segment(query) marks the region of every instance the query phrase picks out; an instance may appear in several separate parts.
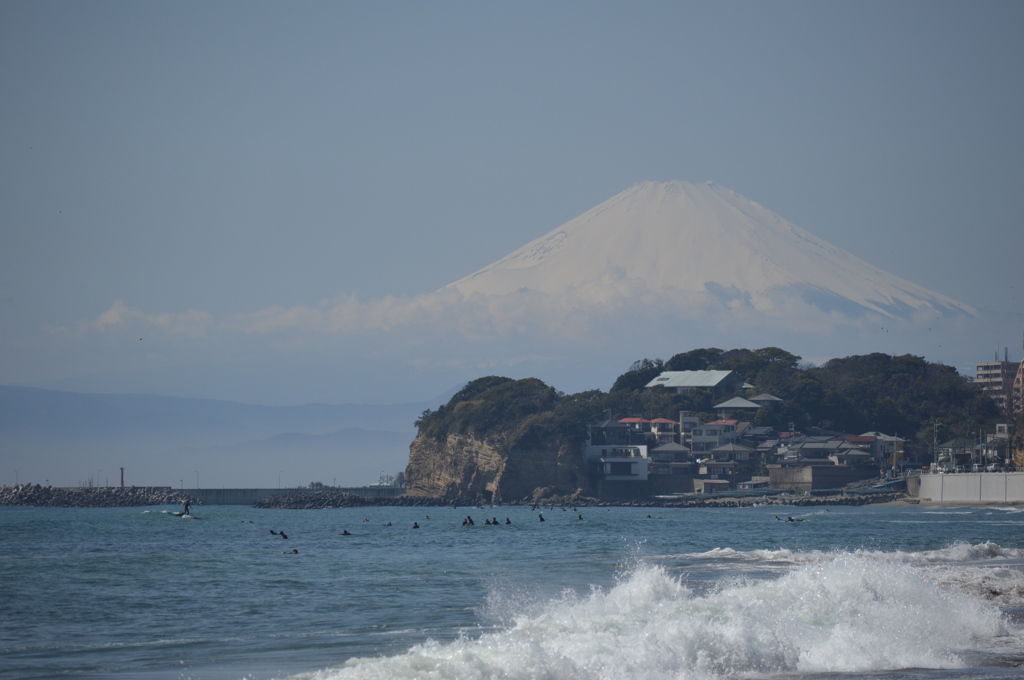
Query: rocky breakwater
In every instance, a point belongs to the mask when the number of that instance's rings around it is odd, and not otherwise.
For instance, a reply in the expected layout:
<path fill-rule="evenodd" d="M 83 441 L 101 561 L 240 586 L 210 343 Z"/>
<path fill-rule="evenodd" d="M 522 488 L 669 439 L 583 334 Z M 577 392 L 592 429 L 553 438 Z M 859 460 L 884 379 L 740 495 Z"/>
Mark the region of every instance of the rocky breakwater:
<path fill-rule="evenodd" d="M 779 506 L 813 507 L 818 506 L 860 506 L 879 503 L 887 503 L 906 499 L 905 494 L 889 493 L 878 493 L 876 494 L 838 495 L 815 497 L 773 497 L 768 499 L 754 496 L 749 497 L 705 498 L 694 497 L 677 500 L 666 500 L 656 503 L 660 507 L 697 508 Z M 631 505 L 653 505 L 645 502 L 636 502 Z"/>
<path fill-rule="evenodd" d="M 182 505 L 187 499 L 193 504 L 197 503 L 186 494 L 167 487 L 99 487 L 91 488 L 69 487 L 57 487 L 26 484 L 0 487 L 0 505 L 13 506 L 57 507 L 129 507 L 159 505 Z"/>
<path fill-rule="evenodd" d="M 263 509 L 321 509 L 384 506 L 436 506 L 449 504 L 444 500 L 437 498 L 416 498 L 403 496 L 382 498 L 372 497 L 365 497 L 347 493 L 328 490 L 317 490 L 273 495 L 254 503 L 252 507 Z"/>
<path fill-rule="evenodd" d="M 489 376 L 473 381 L 436 412 L 425 412 L 418 422 L 419 432 L 410 447 L 410 457 L 405 473 L 406 495 L 410 497 L 438 498 L 450 501 L 471 499 L 483 503 L 505 503 L 556 496 L 570 496 L 584 491 L 585 479 L 578 442 L 567 436 L 556 410 L 557 396 L 555 391 L 537 379 L 513 380 Z"/>

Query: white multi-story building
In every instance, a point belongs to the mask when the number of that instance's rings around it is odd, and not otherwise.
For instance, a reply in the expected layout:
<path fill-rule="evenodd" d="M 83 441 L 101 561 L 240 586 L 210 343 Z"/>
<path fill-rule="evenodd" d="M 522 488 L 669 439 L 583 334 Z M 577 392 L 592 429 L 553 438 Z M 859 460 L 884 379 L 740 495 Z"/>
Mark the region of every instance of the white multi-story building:
<path fill-rule="evenodd" d="M 584 462 L 591 473 L 609 481 L 644 481 L 648 479 L 648 448 L 644 434 L 636 419 L 626 419 L 631 422 L 611 421 L 589 426 L 589 438 L 583 449 Z"/>
<path fill-rule="evenodd" d="M 594 472 L 605 479 L 611 481 L 644 481 L 648 479 L 648 447 L 644 445 L 612 446 L 600 446 L 586 445 L 583 452 L 585 464 Z"/>
<path fill-rule="evenodd" d="M 1024 409 L 1024 359 L 1019 366 L 1014 380 L 1012 389 L 1013 407 L 1013 416 L 1015 417 L 1021 414 Z"/>
<path fill-rule="evenodd" d="M 976 376 L 973 382 L 981 386 L 982 391 L 993 399 L 1000 408 L 1001 413 L 1008 416 L 1012 413 L 1014 404 L 1013 395 L 1014 380 L 1020 368 L 1020 363 L 1005 360 L 980 363 L 976 365 Z"/>

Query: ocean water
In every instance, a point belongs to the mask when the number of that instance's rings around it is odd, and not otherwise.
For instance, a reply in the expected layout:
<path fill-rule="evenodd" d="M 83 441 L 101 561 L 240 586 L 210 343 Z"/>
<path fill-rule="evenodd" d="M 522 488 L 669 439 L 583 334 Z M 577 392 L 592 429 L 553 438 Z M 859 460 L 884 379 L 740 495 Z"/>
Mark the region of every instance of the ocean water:
<path fill-rule="evenodd" d="M 704 509 L 588 508 L 531 511 L 528 507 L 384 508 L 294 511 L 210 506 L 192 508 L 197 519 L 175 517 L 171 507 L 108 509 L 0 508 L 0 678 L 107 678 L 151 680 L 304 678 L 321 680 L 377 678 L 583 680 L 763 678 L 842 680 L 850 678 L 1024 678 L 1024 512 L 1014 508 L 865 507 Z"/>

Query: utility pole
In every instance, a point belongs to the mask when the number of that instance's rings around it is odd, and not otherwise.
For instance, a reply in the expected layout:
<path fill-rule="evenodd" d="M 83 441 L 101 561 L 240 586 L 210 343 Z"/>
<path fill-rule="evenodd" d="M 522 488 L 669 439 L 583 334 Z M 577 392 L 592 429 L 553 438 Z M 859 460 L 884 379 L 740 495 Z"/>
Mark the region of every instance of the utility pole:
<path fill-rule="evenodd" d="M 973 451 L 971 451 L 967 448 L 973 445 L 973 433 L 971 429 L 970 421 L 967 422 L 966 428 L 966 432 L 964 440 L 964 447 L 965 451 L 969 456 L 969 460 L 973 463 L 974 458 Z"/>

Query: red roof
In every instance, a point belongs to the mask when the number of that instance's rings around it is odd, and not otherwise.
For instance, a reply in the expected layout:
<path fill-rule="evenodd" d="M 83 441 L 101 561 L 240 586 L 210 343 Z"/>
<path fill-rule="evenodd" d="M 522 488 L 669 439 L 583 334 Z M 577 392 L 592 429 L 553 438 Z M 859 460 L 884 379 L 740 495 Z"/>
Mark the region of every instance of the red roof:
<path fill-rule="evenodd" d="M 668 419 L 662 418 L 657 418 L 649 422 L 656 423 L 661 423 L 676 424 L 676 421 Z"/>
<path fill-rule="evenodd" d="M 623 423 L 647 423 L 652 421 L 641 418 L 624 418 L 617 421 Z"/>

